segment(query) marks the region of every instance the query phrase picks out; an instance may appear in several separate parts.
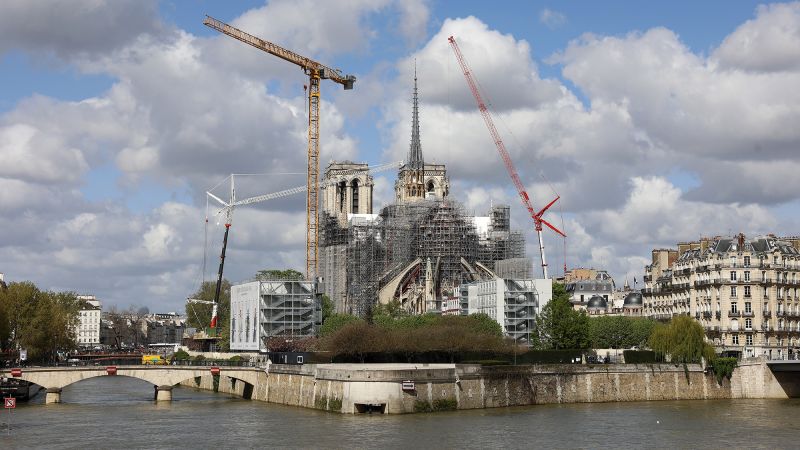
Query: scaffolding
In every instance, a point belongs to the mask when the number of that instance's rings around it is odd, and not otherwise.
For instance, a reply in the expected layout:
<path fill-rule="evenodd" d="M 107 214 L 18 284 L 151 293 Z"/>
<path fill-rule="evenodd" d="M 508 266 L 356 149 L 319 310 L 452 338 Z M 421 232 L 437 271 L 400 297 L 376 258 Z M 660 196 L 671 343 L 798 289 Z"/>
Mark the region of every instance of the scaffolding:
<path fill-rule="evenodd" d="M 431 263 L 433 277 L 430 281 L 435 297 L 458 296 L 458 287 L 463 283 L 473 281 L 476 274 L 464 268 L 463 260 L 472 266 L 477 262 L 493 268 L 496 261 L 525 257 L 525 245 L 523 233 L 510 231 L 509 208 L 505 206 L 495 207 L 490 214 L 489 233 L 479 233 L 476 228 L 474 215 L 468 214 L 460 203 L 447 199 L 426 199 L 403 204 L 394 204 L 384 207 L 378 215 L 366 217 L 352 216 L 345 226 L 331 216 L 323 216 L 321 235 L 322 273 L 325 279 L 324 288 L 335 304 L 337 311 L 366 317 L 370 315 L 381 288 L 400 274 L 409 264 L 418 259 L 424 264 Z M 424 268 L 410 273 L 416 286 L 426 286 L 426 272 Z"/>

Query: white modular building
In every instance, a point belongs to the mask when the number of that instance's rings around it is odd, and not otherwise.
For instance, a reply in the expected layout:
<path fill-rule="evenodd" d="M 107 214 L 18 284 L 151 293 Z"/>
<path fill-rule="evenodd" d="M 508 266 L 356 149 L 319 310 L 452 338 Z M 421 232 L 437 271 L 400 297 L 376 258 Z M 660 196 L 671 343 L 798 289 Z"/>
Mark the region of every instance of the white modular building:
<path fill-rule="evenodd" d="M 508 279 L 496 278 L 494 279 L 461 285 L 461 304 L 467 308 L 467 314 L 485 313 L 500 324 L 504 334 L 514 339 L 521 344 L 530 344 L 535 324 L 535 318 L 552 298 L 552 279 Z"/>
<path fill-rule="evenodd" d="M 321 295 L 318 291 L 316 282 L 301 280 L 276 280 L 272 281 L 254 281 L 231 286 L 230 343 L 231 350 L 254 351 L 267 351 L 267 338 L 281 336 L 288 339 L 309 337 L 317 335 L 321 321 Z"/>

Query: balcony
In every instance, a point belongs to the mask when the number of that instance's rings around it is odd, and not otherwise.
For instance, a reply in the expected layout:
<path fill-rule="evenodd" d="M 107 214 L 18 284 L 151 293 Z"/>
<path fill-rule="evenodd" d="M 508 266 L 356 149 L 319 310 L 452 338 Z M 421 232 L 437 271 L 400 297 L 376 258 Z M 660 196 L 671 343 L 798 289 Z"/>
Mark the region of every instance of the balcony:
<path fill-rule="evenodd" d="M 754 317 L 754 312 L 752 311 L 745 311 L 741 313 L 742 315 L 740 316 L 745 317 Z"/>
<path fill-rule="evenodd" d="M 731 318 L 732 317 L 742 317 L 742 312 L 740 311 L 732 311 L 732 310 L 727 312 L 727 317 Z"/>
<path fill-rule="evenodd" d="M 780 310 L 776 312 L 777 317 L 786 317 L 787 314 L 786 311 Z"/>
<path fill-rule="evenodd" d="M 772 325 L 768 323 L 762 323 L 761 327 L 762 331 L 774 331 Z"/>
<path fill-rule="evenodd" d="M 706 319 L 711 319 L 712 315 L 711 311 L 703 311 L 702 314 L 703 318 Z"/>
<path fill-rule="evenodd" d="M 716 310 L 715 315 L 716 320 L 720 320 L 721 318 L 721 311 L 717 311 Z"/>
<path fill-rule="evenodd" d="M 771 317 L 771 311 L 769 309 L 765 309 L 761 311 L 764 317 Z"/>

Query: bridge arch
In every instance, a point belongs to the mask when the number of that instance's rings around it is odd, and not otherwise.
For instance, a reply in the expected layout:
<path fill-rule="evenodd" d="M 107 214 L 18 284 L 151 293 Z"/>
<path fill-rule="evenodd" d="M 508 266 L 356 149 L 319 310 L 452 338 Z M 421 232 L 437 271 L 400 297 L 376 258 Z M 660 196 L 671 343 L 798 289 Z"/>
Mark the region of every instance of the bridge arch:
<path fill-rule="evenodd" d="M 47 389 L 47 403 L 59 403 L 61 390 L 65 387 L 84 380 L 105 376 L 122 376 L 139 379 L 156 386 L 159 400 L 171 400 L 171 388 L 188 380 L 204 376 L 212 375 L 210 367 L 186 366 L 118 366 L 114 375 L 108 374 L 106 367 L 34 368 L 25 368 L 20 376 L 14 377 L 7 373 L 2 376 L 21 379 L 40 386 Z M 221 368 L 220 375 L 244 383 L 243 392 L 245 398 L 250 398 L 258 381 L 258 368 Z M 165 394 L 161 395 L 162 390 Z"/>

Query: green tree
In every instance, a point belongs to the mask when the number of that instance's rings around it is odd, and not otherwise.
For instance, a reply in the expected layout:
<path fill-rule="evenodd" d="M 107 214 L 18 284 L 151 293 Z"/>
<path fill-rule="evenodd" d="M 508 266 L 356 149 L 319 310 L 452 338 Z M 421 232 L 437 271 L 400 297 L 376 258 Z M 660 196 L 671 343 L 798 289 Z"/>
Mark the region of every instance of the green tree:
<path fill-rule="evenodd" d="M 4 348 L 17 349 L 25 348 L 28 352 L 28 358 L 33 361 L 53 361 L 59 351 L 67 351 L 76 348 L 74 329 L 78 319 L 78 311 L 83 303 L 79 301 L 74 293 L 64 292 L 46 292 L 39 290 L 32 282 L 12 282 L 4 289 L 0 289 L 0 308 L 3 312 L 4 322 L 1 328 L 5 330 L 2 335 Z"/>
<path fill-rule="evenodd" d="M 657 323 L 655 320 L 647 318 L 630 318 L 631 326 L 631 333 L 630 340 L 626 346 L 627 348 L 636 347 L 643 348 L 647 346 L 648 340 L 652 332 Z"/>
<path fill-rule="evenodd" d="M 668 355 L 673 363 L 699 363 L 703 357 L 711 362 L 715 357 L 714 348 L 705 341 L 705 334 L 702 326 L 695 320 L 688 316 L 681 315 L 672 318 L 667 325 L 657 325 L 653 330 L 648 342 L 651 349 L 663 355 Z"/>
<path fill-rule="evenodd" d="M 323 294 L 322 297 L 322 323 L 324 323 L 327 318 L 334 314 L 335 307 L 331 299 L 327 295 Z"/>
<path fill-rule="evenodd" d="M 534 345 L 542 349 L 582 349 L 589 348 L 589 324 L 588 317 L 584 311 L 575 311 L 570 302 L 564 286 L 558 283 L 553 283 L 553 292 L 552 299 L 543 309 L 536 319 L 536 332 Z"/>
<path fill-rule="evenodd" d="M 359 322 L 363 322 L 363 320 L 355 316 L 347 314 L 332 314 L 322 325 L 320 329 L 320 336 L 325 336 L 333 334 L 348 324 Z"/>
<path fill-rule="evenodd" d="M 255 276 L 256 280 L 264 281 L 275 280 L 301 280 L 305 279 L 304 275 L 296 270 L 292 269 L 286 269 L 282 270 L 276 269 L 264 269 L 257 272 Z"/>
<path fill-rule="evenodd" d="M 41 293 L 37 287 L 31 282 L 27 281 L 23 282 L 13 282 L 9 283 L 7 289 L 0 291 L 0 301 L 4 306 L 7 316 L 7 323 L 8 335 L 7 348 L 16 349 L 20 348 L 22 340 L 31 329 L 30 320 L 34 317 L 36 308 L 37 301 Z"/>
<path fill-rule="evenodd" d="M 500 324 L 485 313 L 470 314 L 464 318 L 469 328 L 475 333 L 498 337 L 502 337 L 502 328 Z"/>
<path fill-rule="evenodd" d="M 398 300 L 394 300 L 386 304 L 379 304 L 373 307 L 372 311 L 373 317 L 380 316 L 386 316 L 392 319 L 397 319 L 409 316 L 409 313 L 403 309 L 401 304 Z"/>
<path fill-rule="evenodd" d="M 223 278 L 220 293 L 218 308 L 218 316 L 217 329 L 219 338 L 217 345 L 219 349 L 225 351 L 229 349 L 230 310 L 230 297 L 231 285 L 229 281 Z M 193 327 L 199 330 L 205 330 L 210 324 L 212 312 L 212 305 L 193 302 L 187 302 L 186 307 L 187 322 L 189 327 Z M 206 281 L 201 286 L 192 296 L 191 298 L 208 301 L 213 301 L 216 289 L 216 281 Z"/>
<path fill-rule="evenodd" d="M 36 301 L 35 313 L 30 321 L 31 328 L 21 339 L 22 346 L 28 349 L 29 358 L 33 360 L 55 362 L 59 351 L 69 351 L 77 348 L 75 337 L 75 327 L 78 323 L 78 314 L 84 302 L 78 299 L 74 293 L 64 292 L 60 293 L 52 292 L 41 292 Z"/>

